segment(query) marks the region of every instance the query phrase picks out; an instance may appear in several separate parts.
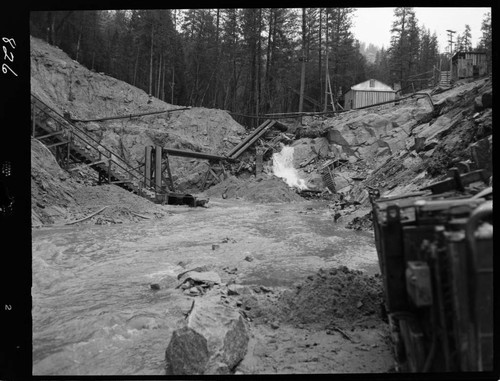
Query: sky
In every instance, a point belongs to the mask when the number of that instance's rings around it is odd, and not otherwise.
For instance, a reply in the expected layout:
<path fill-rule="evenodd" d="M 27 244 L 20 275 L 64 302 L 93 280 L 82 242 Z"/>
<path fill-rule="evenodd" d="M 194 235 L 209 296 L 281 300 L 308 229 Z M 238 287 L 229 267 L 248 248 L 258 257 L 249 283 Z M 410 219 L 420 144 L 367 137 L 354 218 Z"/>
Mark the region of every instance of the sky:
<path fill-rule="evenodd" d="M 453 7 L 445 8 L 435 7 L 431 8 L 425 7 L 413 7 L 419 26 L 430 30 L 432 35 L 435 31 L 438 38 L 439 48 L 440 52 L 444 52 L 449 40 L 446 30 L 450 29 L 456 31 L 454 35 L 455 41 L 458 34 L 463 34 L 466 24 L 470 25 L 472 37 L 472 46 L 475 47 L 479 41 L 482 35 L 481 26 L 484 14 L 491 11 L 491 8 L 479 7 L 472 8 L 460 7 Z M 367 44 L 371 43 L 379 47 L 389 48 L 391 35 L 390 30 L 394 21 L 394 8 L 381 8 L 357 8 L 354 14 L 353 21 L 353 33 L 356 39 Z"/>

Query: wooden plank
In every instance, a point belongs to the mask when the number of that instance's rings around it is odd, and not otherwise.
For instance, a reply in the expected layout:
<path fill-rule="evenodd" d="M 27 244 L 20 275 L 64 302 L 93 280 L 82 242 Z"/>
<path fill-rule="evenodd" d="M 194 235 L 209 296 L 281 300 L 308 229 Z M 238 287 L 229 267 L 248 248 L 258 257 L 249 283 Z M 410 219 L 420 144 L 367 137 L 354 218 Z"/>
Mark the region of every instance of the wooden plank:
<path fill-rule="evenodd" d="M 111 165 L 112 161 L 111 158 L 108 162 L 108 168 L 107 172 L 108 180 L 108 184 L 111 183 Z"/>
<path fill-rule="evenodd" d="M 229 160 L 231 159 L 225 156 L 216 155 L 207 153 L 176 149 L 170 148 L 163 148 L 164 153 L 165 152 L 171 156 L 186 157 L 202 159 L 215 160 Z"/>
<path fill-rule="evenodd" d="M 146 148 L 145 146 L 145 163 L 144 178 L 145 186 L 149 188 L 151 185 L 151 158 L 152 148 L 151 146 L 147 146 Z"/>
<path fill-rule="evenodd" d="M 221 180 L 218 175 L 214 172 L 212 168 L 209 169 L 210 172 L 214 177 L 216 179 L 220 182 Z"/>
<path fill-rule="evenodd" d="M 481 169 L 473 171 L 460 175 L 462 183 L 465 185 L 467 185 L 477 181 L 482 181 L 486 183 L 488 182 L 488 177 L 485 169 Z"/>
<path fill-rule="evenodd" d="M 209 170 L 207 170 L 204 177 L 202 184 L 201 191 L 204 191 L 205 190 L 205 186 L 206 186 L 209 174 Z"/>
<path fill-rule="evenodd" d="M 43 139 L 48 137 L 60 135 L 64 133 L 64 131 L 58 131 L 56 132 L 50 133 L 45 135 L 39 136 L 37 138 L 38 140 Z"/>
<path fill-rule="evenodd" d="M 166 170 L 170 184 L 170 188 L 172 192 L 175 192 L 174 184 L 170 168 L 169 162 L 168 153 L 165 153 L 165 159 L 163 163 L 165 164 L 165 168 L 162 170 L 164 171 Z"/>
<path fill-rule="evenodd" d="M 272 121 L 272 122 L 268 124 L 263 128 L 256 134 L 255 133 L 251 139 L 246 141 L 244 145 L 237 151 L 231 155 L 231 158 L 235 159 L 237 158 L 251 146 L 258 139 L 273 126 L 276 122 L 277 121 Z"/>
<path fill-rule="evenodd" d="M 64 141 L 62 142 L 56 143 L 49 145 L 46 146 L 49 148 L 54 147 L 70 143 L 68 141 Z"/>
<path fill-rule="evenodd" d="M 252 139 L 261 131 L 268 125 L 271 123 L 271 120 L 266 120 L 254 131 L 244 140 L 231 150 L 229 152 L 227 155 L 228 157 L 232 157 L 235 153 L 243 147 L 248 141 Z"/>
<path fill-rule="evenodd" d="M 107 160 L 97 160 L 99 161 L 90 162 L 92 163 L 81 165 L 70 169 L 67 171 L 74 171 L 78 170 L 91 166 L 99 164 L 102 164 L 107 163 Z"/>
<path fill-rule="evenodd" d="M 162 147 L 160 146 L 156 146 L 155 149 L 155 189 L 157 192 L 161 192 L 162 186 Z"/>

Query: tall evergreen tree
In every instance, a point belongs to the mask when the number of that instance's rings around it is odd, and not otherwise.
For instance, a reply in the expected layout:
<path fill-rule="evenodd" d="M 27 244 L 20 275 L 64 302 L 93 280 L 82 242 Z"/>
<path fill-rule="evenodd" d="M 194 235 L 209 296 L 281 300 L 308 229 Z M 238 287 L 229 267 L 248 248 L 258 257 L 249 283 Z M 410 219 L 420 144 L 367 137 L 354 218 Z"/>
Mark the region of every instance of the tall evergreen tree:
<path fill-rule="evenodd" d="M 407 80 L 410 75 L 415 74 L 415 66 L 417 59 L 419 48 L 419 32 L 416 17 L 413 8 L 405 7 L 395 8 L 394 14 L 395 20 L 393 23 L 391 30 L 392 35 L 391 40 L 391 45 L 389 49 L 390 54 L 391 74 L 392 81 L 400 81 L 402 89 L 407 86 Z"/>
<path fill-rule="evenodd" d="M 489 12 L 484 15 L 481 27 L 482 36 L 478 47 L 486 52 L 488 64 L 488 72 L 491 73 L 492 63 L 492 34 L 491 17 L 491 13 Z"/>
<path fill-rule="evenodd" d="M 472 49 L 472 40 L 471 29 L 469 25 L 467 23 L 465 26 L 465 29 L 462 36 L 462 43 L 463 47 L 462 50 L 469 51 L 473 50 Z"/>

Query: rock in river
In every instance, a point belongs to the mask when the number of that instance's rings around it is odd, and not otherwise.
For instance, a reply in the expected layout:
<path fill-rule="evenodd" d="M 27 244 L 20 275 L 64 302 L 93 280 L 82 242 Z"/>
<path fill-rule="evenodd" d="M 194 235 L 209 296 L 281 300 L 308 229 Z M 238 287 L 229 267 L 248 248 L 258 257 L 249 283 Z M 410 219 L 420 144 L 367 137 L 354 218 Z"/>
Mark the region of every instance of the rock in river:
<path fill-rule="evenodd" d="M 248 330 L 243 319 L 238 311 L 220 303 L 220 296 L 217 292 L 210 295 L 206 294 L 203 298 L 197 299 L 183 327 L 175 330 L 166 351 L 167 374 L 181 375 L 186 374 L 229 374 L 243 358 L 246 353 L 249 339 Z"/>

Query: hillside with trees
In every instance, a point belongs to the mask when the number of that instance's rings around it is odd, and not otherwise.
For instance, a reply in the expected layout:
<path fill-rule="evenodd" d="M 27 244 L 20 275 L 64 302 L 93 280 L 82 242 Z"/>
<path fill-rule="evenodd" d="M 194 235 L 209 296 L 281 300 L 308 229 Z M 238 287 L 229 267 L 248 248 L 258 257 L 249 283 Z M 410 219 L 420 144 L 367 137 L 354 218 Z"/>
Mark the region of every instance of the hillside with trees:
<path fill-rule="evenodd" d="M 74 59 L 92 70 L 105 73 L 139 88 L 156 97 L 172 104 L 224 109 L 233 112 L 238 121 L 249 127 L 256 125 L 258 120 L 243 115 L 260 116 L 264 114 L 303 111 L 324 111 L 331 108 L 330 86 L 335 102 L 353 85 L 370 78 L 375 78 L 392 86 L 396 81 L 405 89 L 412 81 L 417 88 L 422 80 L 419 74 L 431 72 L 441 64 L 436 35 L 418 23 L 413 7 L 395 8 L 391 43 L 388 49 L 369 46 L 355 39 L 352 32 L 354 8 L 302 8 L 195 9 L 53 11 L 32 12 L 30 19 L 31 34 L 61 48 Z M 481 48 L 491 52 L 491 19 L 485 15 Z M 458 40 L 460 46 L 472 50 L 468 25 Z"/>

